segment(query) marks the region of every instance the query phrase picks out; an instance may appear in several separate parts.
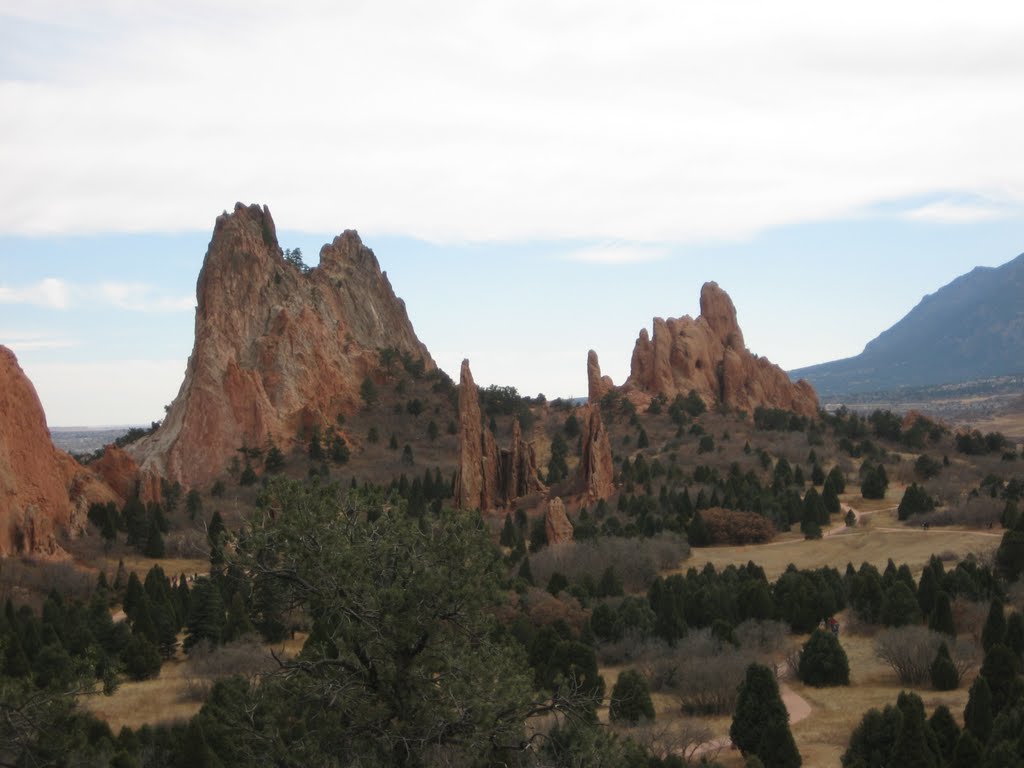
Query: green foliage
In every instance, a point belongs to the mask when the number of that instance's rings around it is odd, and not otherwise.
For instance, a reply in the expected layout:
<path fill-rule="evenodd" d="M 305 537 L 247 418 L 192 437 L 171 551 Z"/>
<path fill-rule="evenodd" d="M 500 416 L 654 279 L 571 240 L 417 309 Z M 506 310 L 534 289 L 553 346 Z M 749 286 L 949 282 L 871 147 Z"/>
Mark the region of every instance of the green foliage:
<path fill-rule="evenodd" d="M 912 515 L 924 513 L 932 511 L 935 507 L 935 501 L 930 497 L 925 489 L 913 482 L 906 490 L 902 499 L 898 507 L 898 520 L 906 520 Z"/>
<path fill-rule="evenodd" d="M 891 765 L 909 768 L 938 768 L 937 756 L 930 746 L 928 728 L 920 698 L 913 694 L 902 692 L 897 705 L 903 716 L 902 723 L 896 738 L 890 758 Z"/>
<path fill-rule="evenodd" d="M 991 601 L 985 624 L 982 631 L 981 639 L 983 648 L 986 653 L 995 645 L 1004 643 L 1007 629 L 1004 607 L 1002 602 L 997 598 Z"/>
<path fill-rule="evenodd" d="M 928 720 L 928 725 L 935 737 L 939 748 L 939 756 L 943 764 L 948 764 L 953 761 L 956 748 L 961 736 L 961 730 L 949 709 L 946 705 L 939 705 Z"/>
<path fill-rule="evenodd" d="M 592 649 L 551 647 L 543 681 L 559 684 L 560 698 L 534 699 L 523 649 L 495 625 L 505 567 L 477 518 L 442 511 L 435 517 L 411 518 L 400 509 L 352 492 L 345 501 L 328 485 L 309 487 L 273 480 L 261 496 L 261 510 L 239 538 L 238 564 L 244 571 L 282 581 L 291 602 L 305 609 L 314 629 L 298 657 L 285 662 L 282 672 L 263 679 L 259 686 L 211 695 L 212 708 L 202 723 L 207 741 L 223 759 L 235 765 L 239 755 L 287 764 L 324 764 L 326 756 L 339 765 L 417 765 L 433 762 L 432 755 L 443 754 L 452 765 L 493 764 L 523 742 L 523 724 L 528 714 L 571 705 L 566 696 L 592 672 L 597 679 Z M 274 563 L 263 562 L 260 553 L 274 552 Z M 235 761 L 219 750 L 228 743 Z"/>
<path fill-rule="evenodd" d="M 898 627 L 920 623 L 921 619 L 920 609 L 914 593 L 903 580 L 894 582 L 885 592 L 882 602 L 880 619 L 885 626 Z"/>
<path fill-rule="evenodd" d="M 360 396 L 366 408 L 371 408 L 379 401 L 379 395 L 376 384 L 368 374 L 361 383 L 360 388 Z"/>
<path fill-rule="evenodd" d="M 556 433 L 551 443 L 551 455 L 548 463 L 547 472 L 547 483 L 550 485 L 558 482 L 564 479 L 568 476 L 568 468 L 566 460 L 569 450 L 568 445 L 560 433 Z"/>
<path fill-rule="evenodd" d="M 806 642 L 800 654 L 798 672 L 799 677 L 804 683 L 816 687 L 842 686 L 849 685 L 849 661 L 837 637 L 827 630 L 817 629 Z"/>
<path fill-rule="evenodd" d="M 251 486 L 257 482 L 258 478 L 251 463 L 247 460 L 239 477 L 239 486 Z"/>
<path fill-rule="evenodd" d="M 999 547 L 996 553 L 996 565 L 1000 574 L 1009 581 L 1017 581 L 1024 572 L 1024 515 L 1022 515 L 1014 528 L 1006 531 L 1003 536 Z"/>
<path fill-rule="evenodd" d="M 982 743 L 968 730 L 964 730 L 958 740 L 950 768 L 976 768 L 981 765 L 983 749 Z"/>
<path fill-rule="evenodd" d="M 187 625 L 187 635 L 184 642 L 184 646 L 187 652 L 202 640 L 217 645 L 222 642 L 226 620 L 223 599 L 218 584 L 211 579 L 203 577 L 196 581 L 192 591 L 191 610 Z"/>
<path fill-rule="evenodd" d="M 883 465 L 879 464 L 875 465 L 867 465 L 866 472 L 862 466 L 863 476 L 861 486 L 861 494 L 864 499 L 884 499 L 888 486 L 888 477 Z"/>
<path fill-rule="evenodd" d="M 984 677 L 979 675 L 975 680 L 970 689 L 968 702 L 964 711 L 964 718 L 965 728 L 982 744 L 987 742 L 992 728 L 994 716 L 993 710 L 992 693 L 987 681 Z"/>
<path fill-rule="evenodd" d="M 888 704 L 883 711 L 872 709 L 867 712 L 851 735 L 850 742 L 841 759 L 844 768 L 886 768 L 891 765 L 889 758 L 902 725 L 903 717 L 899 709 Z"/>
<path fill-rule="evenodd" d="M 1020 673 L 1020 660 L 1005 645 L 995 644 L 986 653 L 981 667 L 979 671 L 979 678 L 985 679 L 992 694 L 992 711 L 994 716 L 998 716 L 1004 709 L 1014 704 L 1020 699 L 1022 692 L 1018 677 Z"/>
<path fill-rule="evenodd" d="M 655 720 L 655 712 L 646 679 L 638 672 L 634 670 L 626 670 L 621 672 L 611 694 L 609 712 L 610 720 L 615 723 L 625 723 L 631 725 L 637 725 L 641 720 L 651 721 Z"/>
<path fill-rule="evenodd" d="M 930 668 L 930 676 L 933 688 L 938 691 L 949 691 L 957 689 L 960 683 L 960 675 L 950 655 L 947 645 L 944 641 L 940 646 Z"/>
<path fill-rule="evenodd" d="M 730 738 L 744 755 L 756 755 L 767 768 L 798 768 L 802 762 L 789 727 L 789 717 L 781 698 L 775 676 L 770 668 L 757 664 L 753 664 L 748 667 L 744 681 L 740 688 L 735 712 L 730 729 Z"/>
<path fill-rule="evenodd" d="M 956 636 L 956 632 L 949 595 L 941 591 L 936 594 L 935 603 L 929 618 L 928 624 L 929 628 L 947 635 L 952 638 Z"/>

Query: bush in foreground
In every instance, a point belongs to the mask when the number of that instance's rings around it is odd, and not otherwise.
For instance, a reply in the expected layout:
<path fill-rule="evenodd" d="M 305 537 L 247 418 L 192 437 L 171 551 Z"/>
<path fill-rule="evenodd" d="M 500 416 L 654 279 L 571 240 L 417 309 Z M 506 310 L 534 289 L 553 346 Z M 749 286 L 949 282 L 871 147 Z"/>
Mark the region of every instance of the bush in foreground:
<path fill-rule="evenodd" d="M 830 631 L 818 629 L 811 636 L 803 648 L 800 655 L 798 674 L 803 683 L 816 687 L 825 687 L 849 685 L 849 664 L 847 656 L 838 639 Z"/>

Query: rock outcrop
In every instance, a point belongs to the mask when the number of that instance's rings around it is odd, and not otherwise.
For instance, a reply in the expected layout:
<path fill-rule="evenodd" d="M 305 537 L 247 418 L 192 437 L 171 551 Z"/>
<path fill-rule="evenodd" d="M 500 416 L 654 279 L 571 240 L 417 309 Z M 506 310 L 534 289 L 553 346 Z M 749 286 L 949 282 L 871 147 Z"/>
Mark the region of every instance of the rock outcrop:
<path fill-rule="evenodd" d="M 700 298 L 701 314 L 696 320 L 689 317 L 663 319 L 655 317 L 652 336 L 643 328 L 635 345 L 631 363 L 631 373 L 621 391 L 639 406 L 660 395 L 671 401 L 678 395 L 686 395 L 692 390 L 696 391 L 709 407 L 719 403 L 751 413 L 759 406 L 789 410 L 812 418 L 818 413 L 818 399 L 812 387 L 804 381 L 793 383 L 781 368 L 747 351 L 732 300 L 715 282 L 703 285 Z"/>
<path fill-rule="evenodd" d="M 53 445 L 43 410 L 34 387 L 9 349 L 0 345 L 0 556 L 23 554 L 55 555 L 62 553 L 56 537 L 59 532 L 74 535 L 84 527 L 89 505 L 94 502 L 104 503 L 110 501 L 120 504 L 124 501 L 100 480 L 71 457 Z"/>
<path fill-rule="evenodd" d="M 277 239 L 275 225 L 267 207 L 236 205 L 232 213 L 219 216 L 198 280 L 194 346 L 181 388 L 158 431 L 127 448 L 146 476 L 160 475 L 189 487 L 205 484 L 224 472 L 232 456 L 243 445 L 263 447 L 271 440 L 283 446 L 292 440 L 301 427 L 334 422 L 338 414 L 349 414 L 361 405 L 360 387 L 365 377 L 380 369 L 380 351 L 387 348 L 422 364 L 427 373 L 435 368 L 434 360 L 416 336 L 402 300 L 398 299 L 372 251 L 363 245 L 356 231 L 346 231 L 320 250 L 318 266 L 308 270 L 286 260 Z"/>
<path fill-rule="evenodd" d="M 592 404 L 599 404 L 604 396 L 614 388 L 614 384 L 611 378 L 607 376 L 602 376 L 597 353 L 593 349 L 588 352 L 587 366 L 588 380 L 588 402 Z"/>
<path fill-rule="evenodd" d="M 556 546 L 573 540 L 574 528 L 567 516 L 564 504 L 561 498 L 556 497 L 549 499 L 544 520 L 548 546 Z"/>
<path fill-rule="evenodd" d="M 162 494 L 160 477 L 152 472 L 142 472 L 132 456 L 118 446 L 113 444 L 106 446 L 101 457 L 89 465 L 89 469 L 98 475 L 112 490 L 125 499 L 137 496 L 143 503 L 160 502 Z"/>
<path fill-rule="evenodd" d="M 509 449 L 500 450 L 490 429 L 484 427 L 479 401 L 479 391 L 473 379 L 468 360 L 463 360 L 460 372 L 459 397 L 459 463 L 456 481 L 455 502 L 458 508 L 486 511 L 508 504 L 521 497 L 544 488 L 539 478 L 535 448 L 533 444 L 524 440 L 518 420 L 513 421 L 512 440 Z"/>
<path fill-rule="evenodd" d="M 578 486 L 590 502 L 609 498 L 614 492 L 614 468 L 611 444 L 601 416 L 600 407 L 596 405 L 589 405 L 581 409 L 581 458 L 578 470 Z"/>

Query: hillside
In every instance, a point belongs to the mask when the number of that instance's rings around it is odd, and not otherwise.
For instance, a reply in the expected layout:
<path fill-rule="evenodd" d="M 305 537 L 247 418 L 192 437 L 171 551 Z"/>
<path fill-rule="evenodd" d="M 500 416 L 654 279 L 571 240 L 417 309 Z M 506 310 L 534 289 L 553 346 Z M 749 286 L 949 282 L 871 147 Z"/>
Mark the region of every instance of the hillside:
<path fill-rule="evenodd" d="M 823 397 L 959 382 L 1019 373 L 1024 369 L 1024 258 L 1023 254 L 998 268 L 978 267 L 924 298 L 914 309 L 895 325 L 870 342 L 858 356 L 791 371 L 791 378 L 808 380 Z"/>

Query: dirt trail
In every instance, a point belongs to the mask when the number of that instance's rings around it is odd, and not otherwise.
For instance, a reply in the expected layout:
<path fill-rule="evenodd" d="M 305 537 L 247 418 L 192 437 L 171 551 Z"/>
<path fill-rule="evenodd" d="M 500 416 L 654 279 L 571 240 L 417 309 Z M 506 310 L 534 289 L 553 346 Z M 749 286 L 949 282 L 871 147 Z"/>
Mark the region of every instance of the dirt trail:
<path fill-rule="evenodd" d="M 810 704 L 786 683 L 780 683 L 780 695 L 789 715 L 789 721 L 790 727 L 808 718 L 813 710 Z M 688 757 L 694 758 L 711 753 L 717 753 L 735 748 L 729 738 L 723 738 L 704 743 Z"/>

